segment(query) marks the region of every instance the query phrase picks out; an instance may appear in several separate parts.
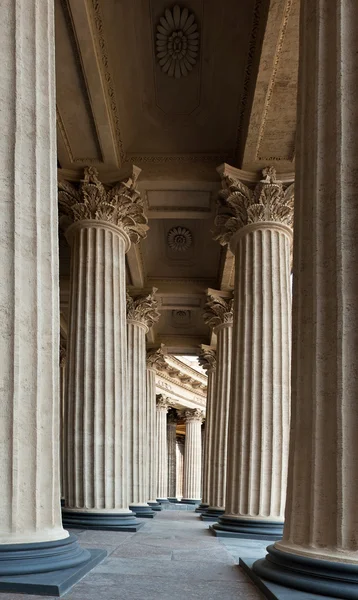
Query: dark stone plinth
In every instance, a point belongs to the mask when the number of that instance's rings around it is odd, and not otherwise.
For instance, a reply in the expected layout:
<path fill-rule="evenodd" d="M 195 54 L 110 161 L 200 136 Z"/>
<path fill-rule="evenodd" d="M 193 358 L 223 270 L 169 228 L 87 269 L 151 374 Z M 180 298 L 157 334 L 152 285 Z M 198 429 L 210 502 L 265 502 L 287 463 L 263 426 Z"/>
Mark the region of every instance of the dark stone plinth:
<path fill-rule="evenodd" d="M 257 560 L 252 564 L 251 572 L 247 571 L 250 576 L 262 590 L 264 585 L 272 594 L 266 596 L 271 599 L 283 600 L 287 598 L 294 599 L 294 590 L 301 590 L 297 593 L 297 598 L 312 598 L 314 593 L 324 598 L 332 598 L 348 600 L 358 600 L 358 565 L 334 562 L 318 559 L 314 559 L 281 551 L 272 545 L 267 548 L 268 552 L 265 558 Z M 276 585 L 276 595 L 272 591 L 272 587 Z"/>
<path fill-rule="evenodd" d="M 201 501 L 200 499 L 194 499 L 182 498 L 180 502 L 182 504 L 199 505 Z"/>
<path fill-rule="evenodd" d="M 177 503 L 180 501 L 176 498 L 172 497 L 168 497 L 168 501 L 171 503 Z"/>
<path fill-rule="evenodd" d="M 230 516 L 222 515 L 214 525 L 210 526 L 210 529 L 213 534 L 218 537 L 234 537 L 250 539 L 255 539 L 255 538 L 274 541 L 282 538 L 283 530 L 283 523 L 269 521 L 249 519 L 243 519 Z"/>
<path fill-rule="evenodd" d="M 82 564 L 89 560 L 90 556 L 88 550 L 81 548 L 75 535 L 71 535 L 63 539 L 52 541 L 36 543 L 16 544 L 8 544 L 0 545 L 0 576 L 17 575 L 50 571 L 71 568 Z"/>
<path fill-rule="evenodd" d="M 169 502 L 168 498 L 157 498 L 157 502 L 161 504 L 169 504 Z"/>
<path fill-rule="evenodd" d="M 0 592 L 8 592 L 49 596 L 61 596 L 65 593 L 88 573 L 107 556 L 107 551 L 100 549 L 91 549 L 86 551 L 89 555 L 87 561 L 74 567 L 39 573 L 33 573 L 29 574 L 0 576 Z"/>
<path fill-rule="evenodd" d="M 225 509 L 223 508 L 221 509 L 217 507 L 209 507 L 206 511 L 202 513 L 201 518 L 201 520 L 206 521 L 218 521 L 219 518 L 225 513 Z"/>
<path fill-rule="evenodd" d="M 131 504 L 129 507 L 131 511 L 135 514 L 137 518 L 153 518 L 157 515 L 156 514 L 153 509 L 148 505 L 150 504 L 144 505 L 139 505 Z"/>
<path fill-rule="evenodd" d="M 149 501 L 148 504 L 152 510 L 157 511 L 162 511 L 163 509 L 161 505 L 157 502 L 155 502 Z"/>
<path fill-rule="evenodd" d="M 201 514 L 205 512 L 209 507 L 209 504 L 207 503 L 201 503 L 195 510 L 196 513 L 200 513 Z"/>
<path fill-rule="evenodd" d="M 138 521 L 134 513 L 128 511 L 128 513 L 105 513 L 85 512 L 62 509 L 62 518 L 64 527 L 69 528 L 85 529 L 104 530 L 135 532 L 145 524 Z"/>

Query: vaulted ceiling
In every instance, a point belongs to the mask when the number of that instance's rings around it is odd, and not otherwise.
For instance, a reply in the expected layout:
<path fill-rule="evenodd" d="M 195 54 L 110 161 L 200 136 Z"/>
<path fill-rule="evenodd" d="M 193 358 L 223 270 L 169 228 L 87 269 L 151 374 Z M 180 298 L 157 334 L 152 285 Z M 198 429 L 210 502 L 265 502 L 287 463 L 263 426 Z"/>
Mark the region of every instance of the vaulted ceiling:
<path fill-rule="evenodd" d="M 56 0 L 56 56 L 58 147 L 59 178 L 77 180 L 82 177 L 84 165 L 96 166 L 104 182 L 113 183 L 127 173 L 133 163 L 140 168 L 139 187 L 145 199 L 150 228 L 147 239 L 131 249 L 127 256 L 127 284 L 134 289 L 157 287 L 162 318 L 149 335 L 149 344 L 166 343 L 171 352 L 194 352 L 199 343 L 209 343 L 210 333 L 201 316 L 207 287 L 228 290 L 233 288 L 233 256 L 211 239 L 216 197 L 221 182 L 215 168 L 224 161 L 243 170 L 248 180 L 254 180 L 257 172 L 269 163 L 288 180 L 293 174 L 295 147 L 299 0 L 187 0 L 176 3 L 169 0 Z M 60 239 L 61 281 L 61 309 L 66 319 L 70 252 L 65 240 Z M 178 57 L 175 71 L 172 56 Z M 180 239 L 183 247 L 174 242 Z"/>

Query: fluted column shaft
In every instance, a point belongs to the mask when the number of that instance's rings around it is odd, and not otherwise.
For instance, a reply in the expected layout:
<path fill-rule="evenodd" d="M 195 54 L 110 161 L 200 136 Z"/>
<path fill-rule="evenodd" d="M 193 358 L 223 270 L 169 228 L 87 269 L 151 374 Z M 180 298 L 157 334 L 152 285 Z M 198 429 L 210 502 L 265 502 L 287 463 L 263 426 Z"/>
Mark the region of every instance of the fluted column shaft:
<path fill-rule="evenodd" d="M 164 400 L 159 399 L 157 402 L 156 414 L 157 434 L 156 433 L 157 441 L 157 497 L 159 500 L 163 500 L 167 499 L 168 489 L 168 458 L 167 435 L 167 413 L 169 404 Z"/>
<path fill-rule="evenodd" d="M 128 321 L 128 383 L 130 402 L 130 459 L 131 463 L 129 489 L 130 505 L 141 504 L 146 504 L 148 499 L 149 459 L 149 441 L 147 425 L 146 402 L 146 340 L 145 338 L 148 328 L 145 324 L 138 322 L 132 322 Z"/>
<path fill-rule="evenodd" d="M 252 223 L 237 232 L 231 246 L 235 248 L 236 267 L 234 313 L 232 385 L 229 428 L 227 482 L 226 514 L 248 519 L 283 521 L 285 503 L 288 453 L 290 372 L 290 321 L 291 307 L 290 284 L 290 256 L 291 230 L 285 224 L 273 223 Z"/>
<path fill-rule="evenodd" d="M 184 468 L 184 464 L 185 444 L 184 440 L 180 438 L 177 438 L 176 443 L 176 494 L 175 494 L 178 499 L 182 498 L 183 494 L 183 486 Z"/>
<path fill-rule="evenodd" d="M 207 504 L 209 507 L 209 491 L 210 485 L 211 465 L 213 445 L 212 444 L 214 419 L 213 416 L 213 405 L 215 401 L 215 386 L 216 372 L 215 368 L 207 370 L 207 395 L 206 414 L 204 440 L 203 473 L 202 505 Z"/>
<path fill-rule="evenodd" d="M 201 411 L 192 410 L 185 411 L 186 431 L 184 465 L 184 475 L 183 492 L 184 500 L 192 500 L 198 501 L 201 497 L 201 425 L 203 417 Z"/>
<path fill-rule="evenodd" d="M 217 361 L 216 375 L 214 395 L 214 400 L 211 407 L 212 411 L 212 426 L 210 442 L 212 447 L 210 451 L 208 496 L 209 510 L 214 509 L 217 513 L 217 509 L 223 510 L 225 506 L 226 482 L 228 435 L 229 403 L 230 397 L 230 384 L 232 352 L 232 331 L 233 327 L 232 322 L 221 324 L 214 328 L 217 338 L 217 349 L 216 353 Z"/>
<path fill-rule="evenodd" d="M 129 412 L 126 405 L 128 392 L 127 375 L 127 337 L 126 314 L 125 261 L 127 238 L 121 229 L 106 222 L 96 221 L 79 221 L 70 226 L 66 236 L 71 245 L 71 275 L 67 372 L 66 457 L 65 491 L 66 509 L 93 511 L 128 511 L 129 497 Z"/>
<path fill-rule="evenodd" d="M 146 409 L 147 421 L 147 427 L 149 443 L 149 476 L 147 497 L 151 503 L 155 502 L 157 497 L 157 448 L 156 425 L 156 389 L 155 384 L 156 372 L 154 368 L 147 367 L 146 374 L 147 405 Z"/>
<path fill-rule="evenodd" d="M 292 384 L 292 420 L 286 517 L 283 540 L 269 549 L 275 563 L 281 565 L 284 558 L 286 583 L 310 592 L 351 599 L 358 597 L 358 523 L 357 519 L 358 417 L 357 391 L 358 383 L 358 247 L 357 243 L 358 219 L 357 167 L 358 163 L 358 115 L 356 92 L 358 85 L 357 52 L 358 4 L 352 1 L 303 0 L 301 10 L 300 70 L 298 104 L 297 186 L 295 212 Z M 301 564 L 300 571 L 306 577 L 305 581 L 288 571 L 286 556 L 292 565 Z M 283 570 L 277 569 L 277 575 L 281 581 Z M 273 578 L 270 568 L 266 577 Z"/>
<path fill-rule="evenodd" d="M 176 433 L 177 421 L 175 415 L 168 416 L 167 429 L 168 458 L 168 498 L 175 498 L 176 492 Z"/>
<path fill-rule="evenodd" d="M 66 410 L 65 405 L 65 386 L 66 364 L 66 351 L 64 347 L 60 347 L 60 426 L 59 430 L 60 442 L 60 470 L 61 492 L 61 498 L 64 499 L 65 481 L 65 454 L 64 450 L 65 434 L 65 422 L 64 422 Z"/>
<path fill-rule="evenodd" d="M 58 234 L 56 184 L 56 141 L 53 1 L 31 2 L 24 0 L 5 0 L 1 5 L 2 18 L 0 24 L 3 64 L 0 88 L 0 119 L 1 127 L 0 150 L 2 161 L 0 186 L 1 220 L 0 240 L 2 273 L 0 291 L 0 321 L 1 391 L 0 414 L 0 477 L 2 484 L 0 503 L 0 544 L 17 544 L 65 539 L 69 535 L 62 527 L 60 506 L 59 439 L 59 303 Z"/>

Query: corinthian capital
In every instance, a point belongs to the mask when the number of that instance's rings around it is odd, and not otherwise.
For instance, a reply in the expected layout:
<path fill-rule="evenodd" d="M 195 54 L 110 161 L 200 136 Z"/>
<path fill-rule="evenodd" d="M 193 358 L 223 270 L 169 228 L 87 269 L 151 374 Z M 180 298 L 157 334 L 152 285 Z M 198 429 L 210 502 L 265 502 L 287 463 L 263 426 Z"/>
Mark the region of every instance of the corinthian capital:
<path fill-rule="evenodd" d="M 58 198 L 61 212 L 73 221 L 94 220 L 107 221 L 121 228 L 129 237 L 133 243 L 137 243 L 140 239 L 145 237 L 148 229 L 147 219 L 144 214 L 143 201 L 136 187 L 136 180 L 140 170 L 133 166 L 132 176 L 120 181 L 110 188 L 106 187 L 99 181 L 97 170 L 93 167 L 86 167 L 84 171 L 84 178 L 78 187 L 66 181 L 58 181 Z"/>
<path fill-rule="evenodd" d="M 212 293 L 208 293 L 207 298 L 207 302 L 204 308 L 204 312 L 203 317 L 205 322 L 209 327 L 213 329 L 219 325 L 226 324 L 233 324 L 233 298 L 226 299 L 218 295 Z"/>
<path fill-rule="evenodd" d="M 127 322 L 138 322 L 146 326 L 148 329 L 152 327 L 154 323 L 159 320 L 160 314 L 158 311 L 158 303 L 155 297 L 155 294 L 158 288 L 152 288 L 152 292 L 146 295 L 142 295 L 131 297 L 127 291 Z"/>
<path fill-rule="evenodd" d="M 164 344 L 161 344 L 158 349 L 152 349 L 147 351 L 147 355 L 146 359 L 147 367 L 148 368 L 156 369 L 157 366 L 166 367 L 165 356 L 167 355 L 167 351 Z"/>
<path fill-rule="evenodd" d="M 238 179 L 227 175 L 222 175 L 222 189 L 219 193 L 219 208 L 215 223 L 216 229 L 214 233 L 214 238 L 224 245 L 229 243 L 233 234 L 246 225 L 259 222 L 276 222 L 285 224 L 292 228 L 293 222 L 294 183 L 284 189 L 282 182 L 276 179 L 276 170 L 272 167 L 267 167 L 262 172 L 263 177 L 257 184 L 254 190 L 250 189 Z"/>
<path fill-rule="evenodd" d="M 167 413 L 170 404 L 169 403 L 169 399 L 164 396 L 160 394 L 156 396 L 156 407 L 158 411 Z"/>
<path fill-rule="evenodd" d="M 67 352 L 66 346 L 64 341 L 63 341 L 61 337 L 60 344 L 60 367 L 62 367 L 62 368 L 66 366 Z"/>
<path fill-rule="evenodd" d="M 198 359 L 199 364 L 205 369 L 207 373 L 211 372 L 216 370 L 216 350 L 210 346 L 202 344 L 200 348 Z"/>
<path fill-rule="evenodd" d="M 204 413 L 199 409 L 189 409 L 184 411 L 184 419 L 186 423 L 191 422 L 197 421 L 201 423 L 203 422 L 204 418 Z"/>

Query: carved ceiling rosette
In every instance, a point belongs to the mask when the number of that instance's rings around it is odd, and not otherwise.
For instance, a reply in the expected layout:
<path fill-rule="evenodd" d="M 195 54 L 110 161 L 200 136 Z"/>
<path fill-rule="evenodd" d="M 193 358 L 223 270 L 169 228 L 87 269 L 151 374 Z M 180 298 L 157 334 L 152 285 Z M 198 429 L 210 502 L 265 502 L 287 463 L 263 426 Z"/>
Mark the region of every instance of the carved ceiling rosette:
<path fill-rule="evenodd" d="M 58 196 L 60 212 L 72 221 L 92 220 L 107 221 L 122 229 L 133 243 L 138 243 L 141 239 L 146 237 L 146 233 L 149 228 L 147 224 L 148 220 L 144 213 L 144 205 L 140 194 L 136 187 L 137 172 L 135 167 L 131 176 L 117 183 L 108 190 L 98 179 L 98 171 L 93 167 L 85 167 L 84 172 L 84 178 L 78 187 L 67 181 L 58 181 Z"/>
<path fill-rule="evenodd" d="M 166 354 L 167 356 L 167 351 L 164 344 L 161 344 L 158 349 L 152 349 L 147 351 L 147 356 L 146 360 L 147 364 L 147 368 L 157 369 L 157 367 L 165 368 L 166 364 L 165 359 Z"/>
<path fill-rule="evenodd" d="M 267 167 L 262 172 L 263 178 L 257 184 L 254 190 L 251 190 L 239 180 L 226 175 L 222 177 L 222 184 L 223 188 L 219 193 L 219 208 L 215 223 L 214 239 L 219 241 L 223 245 L 229 244 L 234 233 L 249 224 L 261 222 L 276 222 L 281 223 L 293 228 L 294 183 L 284 189 L 282 182 L 276 179 L 276 170 L 272 167 Z"/>
<path fill-rule="evenodd" d="M 206 324 L 212 329 L 220 325 L 225 324 L 233 324 L 233 299 L 227 299 L 223 298 L 218 295 L 208 294 L 207 298 L 207 302 L 204 308 L 203 318 Z"/>
<path fill-rule="evenodd" d="M 203 422 L 204 418 L 204 412 L 199 409 L 189 409 L 184 411 L 184 419 L 186 423 L 191 422 L 197 421 L 201 423 Z"/>
<path fill-rule="evenodd" d="M 130 322 L 139 323 L 145 326 L 148 330 L 159 320 L 160 316 L 158 309 L 158 303 L 155 297 L 155 294 L 158 288 L 152 288 L 152 292 L 148 294 L 133 297 L 127 292 L 126 296 L 127 302 L 127 321 Z"/>
<path fill-rule="evenodd" d="M 178 79 L 183 76 L 187 76 L 197 61 L 199 49 L 199 36 L 198 27 L 193 13 L 189 12 L 188 8 L 182 8 L 177 5 L 172 9 L 167 8 L 157 27 L 156 42 L 156 50 L 158 62 L 163 72 L 169 76 Z"/>
<path fill-rule="evenodd" d="M 201 366 L 205 369 L 208 374 L 216 369 L 216 350 L 210 346 L 202 344 L 200 347 L 200 351 L 198 357 L 198 361 Z"/>

